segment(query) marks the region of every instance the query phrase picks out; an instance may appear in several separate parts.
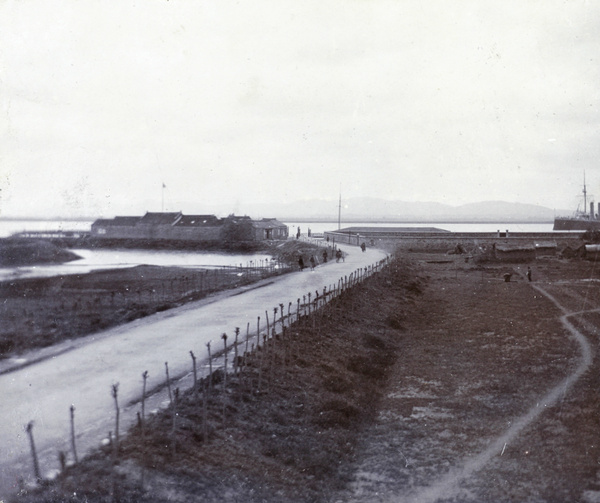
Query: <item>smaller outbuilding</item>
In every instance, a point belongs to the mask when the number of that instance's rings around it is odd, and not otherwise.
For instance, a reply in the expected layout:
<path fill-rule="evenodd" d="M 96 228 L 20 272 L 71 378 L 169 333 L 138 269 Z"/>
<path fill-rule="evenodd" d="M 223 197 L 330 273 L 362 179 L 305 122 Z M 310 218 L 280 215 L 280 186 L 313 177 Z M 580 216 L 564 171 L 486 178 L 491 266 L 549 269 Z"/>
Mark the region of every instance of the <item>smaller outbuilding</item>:
<path fill-rule="evenodd" d="M 274 218 L 264 218 L 261 220 L 253 221 L 253 225 L 255 232 L 255 240 L 278 240 L 287 239 L 289 235 L 289 231 L 288 226 L 280 222 Z"/>
<path fill-rule="evenodd" d="M 503 262 L 526 262 L 535 260 L 536 256 L 536 250 L 534 244 L 496 244 L 494 248 L 494 256 L 496 260 Z"/>
<path fill-rule="evenodd" d="M 557 242 L 535 242 L 534 245 L 535 247 L 536 257 L 546 257 L 555 256 L 557 252 Z"/>

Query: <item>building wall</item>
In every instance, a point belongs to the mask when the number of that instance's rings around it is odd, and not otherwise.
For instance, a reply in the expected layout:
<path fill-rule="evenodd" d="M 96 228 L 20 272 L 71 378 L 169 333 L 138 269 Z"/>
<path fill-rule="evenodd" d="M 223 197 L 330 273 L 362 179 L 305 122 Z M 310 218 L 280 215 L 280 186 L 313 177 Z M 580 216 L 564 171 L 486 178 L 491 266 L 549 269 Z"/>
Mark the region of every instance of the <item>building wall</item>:
<path fill-rule="evenodd" d="M 221 239 L 222 227 L 221 225 L 217 226 L 188 227 L 180 226 L 175 226 L 170 230 L 171 239 L 197 241 L 218 241 Z"/>
<path fill-rule="evenodd" d="M 454 250 L 459 243 L 468 250 L 476 246 L 497 244 L 526 245 L 532 245 L 537 241 L 554 241 L 559 249 L 568 245 L 576 246 L 581 244 L 580 235 L 571 233 L 509 233 L 509 237 L 499 237 L 497 233 L 407 233 L 391 235 L 377 232 L 360 234 L 349 234 L 345 232 L 325 231 L 325 238 L 329 238 L 330 243 L 350 244 L 356 246 L 363 242 L 368 246 L 372 246 L 392 251 L 398 249 L 402 251 L 443 252 Z"/>
<path fill-rule="evenodd" d="M 98 238 L 115 239 L 145 239 L 194 241 L 205 241 L 234 240 L 240 241 L 249 240 L 284 239 L 288 237 L 288 226 L 281 226 L 270 229 L 270 237 L 267 239 L 267 230 L 262 227 L 254 227 L 250 221 L 243 220 L 239 222 L 229 221 L 212 226 L 185 226 L 137 224 L 128 226 L 111 223 L 96 222 L 91 225 L 91 235 Z"/>

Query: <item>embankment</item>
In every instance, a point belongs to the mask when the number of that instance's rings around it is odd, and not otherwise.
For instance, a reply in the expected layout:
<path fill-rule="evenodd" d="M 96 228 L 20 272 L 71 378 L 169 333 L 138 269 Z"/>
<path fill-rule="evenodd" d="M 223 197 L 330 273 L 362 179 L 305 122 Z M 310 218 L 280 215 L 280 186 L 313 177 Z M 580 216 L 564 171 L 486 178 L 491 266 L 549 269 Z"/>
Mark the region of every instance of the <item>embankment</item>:
<path fill-rule="evenodd" d="M 172 267 L 144 266 L 54 277 L 19 279 L 0 282 L 0 297 L 3 301 L 0 305 L 0 358 L 6 358 L 34 348 L 47 347 L 65 340 L 84 336 L 193 301 L 203 298 L 216 292 L 249 284 L 268 277 L 280 275 L 297 268 L 297 258 L 301 253 L 306 257 L 320 250 L 315 245 L 299 241 L 272 242 L 266 249 L 275 259 L 263 267 L 225 267 L 209 269 L 195 269 Z M 19 250 L 31 247 L 36 253 L 41 250 L 53 257 L 70 257 L 74 254 L 56 247 L 47 242 L 33 242 L 25 239 Z"/>
<path fill-rule="evenodd" d="M 221 372 L 215 372 L 213 379 L 200 381 L 194 389 L 184 393 L 174 392 L 173 406 L 146 419 L 143 427 L 134 427 L 122 444 L 115 459 L 115 451 L 108 447 L 67 470 L 57 481 L 41 491 L 22 495 L 18 501 L 105 501 L 117 494 L 119 500 L 143 502 L 172 500 L 213 502 L 232 501 L 325 501 L 327 497 L 343 487 L 349 476 L 348 461 L 353 456 L 361 428 L 373 421 L 386 377 L 403 337 L 403 320 L 412 311 L 423 287 L 422 281 L 410 267 L 397 263 L 346 291 L 317 312 L 303 316 L 258 349 L 252 346 L 248 358 L 234 360 L 230 351 L 229 370 L 226 386 Z M 240 366 L 233 370 L 234 361 Z"/>
<path fill-rule="evenodd" d="M 47 240 L 40 240 L 22 239 L 6 238 L 0 240 L 0 267 L 13 267 L 42 264 L 57 264 L 76 260 L 80 258 L 79 256 L 54 244 Z"/>

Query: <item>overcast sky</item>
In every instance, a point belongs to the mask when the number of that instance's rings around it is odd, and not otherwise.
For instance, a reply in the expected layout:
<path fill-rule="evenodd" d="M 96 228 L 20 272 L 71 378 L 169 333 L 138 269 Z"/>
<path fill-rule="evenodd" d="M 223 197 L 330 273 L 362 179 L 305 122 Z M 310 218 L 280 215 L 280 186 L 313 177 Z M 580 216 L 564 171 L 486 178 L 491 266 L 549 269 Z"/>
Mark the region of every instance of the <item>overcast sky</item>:
<path fill-rule="evenodd" d="M 395 0 L 283 1 L 178 0 L 108 1 L 1 0 L 0 5 L 0 216 L 31 215 L 108 216 L 161 210 L 163 194 L 167 209 L 203 213 L 217 207 L 244 213 L 244 206 L 259 202 L 277 203 L 314 198 L 337 200 L 340 189 L 344 198 L 365 196 L 412 201 L 434 201 L 454 205 L 487 200 L 503 200 L 575 209 L 585 170 L 589 192 L 600 196 L 600 1 L 514 0 Z"/>

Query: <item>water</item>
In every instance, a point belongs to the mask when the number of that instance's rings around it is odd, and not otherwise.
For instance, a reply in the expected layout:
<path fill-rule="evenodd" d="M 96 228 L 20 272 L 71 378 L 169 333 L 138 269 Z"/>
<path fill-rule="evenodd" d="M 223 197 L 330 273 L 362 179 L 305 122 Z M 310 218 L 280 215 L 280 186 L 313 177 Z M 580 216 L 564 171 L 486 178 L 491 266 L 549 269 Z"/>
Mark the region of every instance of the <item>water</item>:
<path fill-rule="evenodd" d="M 163 266 L 196 267 L 209 267 L 262 264 L 270 260 L 270 256 L 263 254 L 240 254 L 176 251 L 130 250 L 71 250 L 83 258 L 69 263 L 7 268 L 0 268 L 0 280 L 15 278 L 56 276 L 60 275 L 84 273 L 99 269 L 133 267 L 140 264 Z M 386 227 L 434 227 L 455 232 L 492 232 L 508 230 L 514 232 L 551 232 L 553 223 L 422 223 L 396 223 L 342 222 L 342 228 L 357 226 Z M 27 231 L 89 231 L 92 221 L 47 221 L 33 220 L 13 221 L 0 219 L 0 237 L 6 237 L 18 232 Z M 295 236 L 298 225 L 304 236 L 310 227 L 311 233 L 318 234 L 337 229 L 337 222 L 287 222 L 291 236 Z"/>
<path fill-rule="evenodd" d="M 537 223 L 456 223 L 457 222 L 447 223 L 442 222 L 436 223 L 382 223 L 360 222 L 341 222 L 341 228 L 366 226 L 367 227 L 432 227 L 453 232 L 495 232 L 499 230 L 503 232 L 507 230 L 510 232 L 552 232 L 553 228 L 553 222 Z M 293 222 L 288 224 L 290 232 L 290 236 L 295 236 L 297 231 L 297 227 L 300 226 L 302 234 L 307 234 L 309 227 L 312 233 L 320 234 L 326 231 L 333 231 L 338 229 L 337 222 Z"/>
<path fill-rule="evenodd" d="M 355 221 L 357 222 L 342 222 L 341 228 L 356 226 L 389 227 L 434 227 L 454 232 L 495 232 L 499 230 L 504 231 L 508 230 L 514 232 L 552 232 L 553 222 L 537 223 L 458 223 L 454 222 L 450 223 L 439 222 L 433 223 L 376 223 Z M 70 231 L 89 231 L 93 221 L 55 221 L 25 220 L 13 221 L 0 219 L 0 238 L 24 231 L 51 231 L 55 230 Z M 295 236 L 298 225 L 305 235 L 310 227 L 312 233 L 321 233 L 338 229 L 337 222 L 289 222 L 290 236 Z"/>
<path fill-rule="evenodd" d="M 0 219 L 0 238 L 7 237 L 16 233 L 27 231 L 31 232 L 36 231 L 90 231 L 93 220 L 87 221 L 71 221 L 49 220 L 6 220 Z"/>
<path fill-rule="evenodd" d="M 271 260 L 271 256 L 263 253 L 248 254 L 157 250 L 102 250 L 75 249 L 70 250 L 82 258 L 68 263 L 4 268 L 0 268 L 0 280 L 20 278 L 43 277 L 86 273 L 94 270 L 133 267 L 139 265 L 174 266 L 192 268 L 207 268 L 225 266 L 256 266 L 264 265 Z M 92 221 L 10 221 L 0 220 L 0 237 L 6 237 L 18 232 L 27 231 L 89 231 Z"/>

